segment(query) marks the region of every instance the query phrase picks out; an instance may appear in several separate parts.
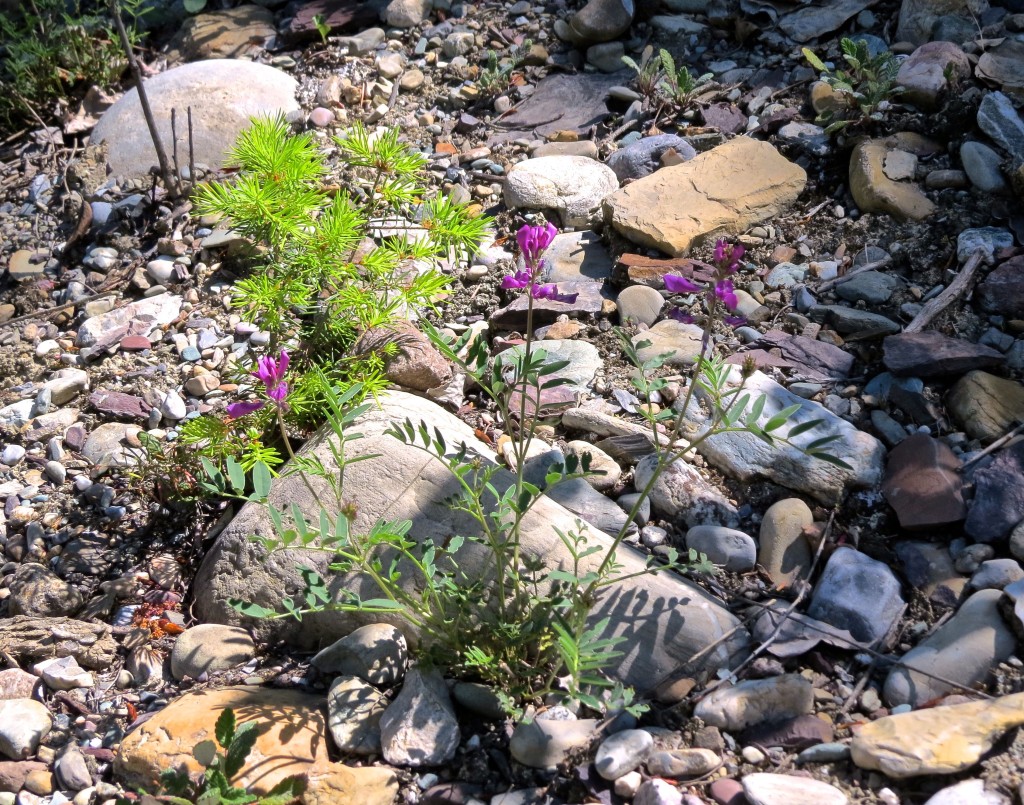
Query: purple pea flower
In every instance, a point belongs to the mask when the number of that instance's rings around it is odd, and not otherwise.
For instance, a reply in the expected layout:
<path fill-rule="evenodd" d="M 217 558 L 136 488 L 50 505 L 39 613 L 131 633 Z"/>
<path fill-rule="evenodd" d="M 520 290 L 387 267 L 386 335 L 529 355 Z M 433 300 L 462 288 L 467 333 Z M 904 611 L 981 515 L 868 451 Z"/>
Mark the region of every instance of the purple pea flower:
<path fill-rule="evenodd" d="M 715 297 L 722 301 L 726 308 L 731 311 L 735 310 L 738 304 L 738 299 L 730 280 L 721 280 L 715 284 L 713 292 Z"/>
<path fill-rule="evenodd" d="M 557 230 L 549 221 L 542 226 L 525 225 L 517 231 L 517 241 L 527 266 L 535 273 L 539 268 L 539 261 L 541 256 L 549 247 L 557 234 Z"/>
<path fill-rule="evenodd" d="M 735 273 L 739 267 L 739 262 L 745 252 L 745 249 L 742 244 L 728 245 L 725 239 L 720 238 L 716 242 L 714 252 L 714 260 L 716 265 L 720 271 L 724 271 L 729 274 Z"/>
<path fill-rule="evenodd" d="M 531 295 L 537 299 L 548 299 L 554 301 L 570 304 L 574 303 L 578 297 L 578 293 L 559 293 L 556 284 L 551 283 L 540 285 L 534 284 L 531 288 Z"/>
<path fill-rule="evenodd" d="M 517 231 L 517 242 L 522 252 L 526 268 L 504 277 L 501 283 L 501 288 L 506 290 L 519 289 L 527 289 L 533 299 L 546 299 L 570 304 L 576 301 L 578 294 L 559 293 L 557 285 L 553 283 L 542 284 L 537 281 L 542 272 L 543 264 L 542 255 L 549 247 L 557 234 L 557 229 L 549 221 L 541 226 L 524 225 Z"/>
<path fill-rule="evenodd" d="M 664 276 L 664 281 L 666 289 L 673 293 L 696 293 L 701 291 L 702 287 L 688 278 L 678 275 L 669 274 Z"/>
<path fill-rule="evenodd" d="M 244 417 L 264 407 L 266 401 L 249 401 L 247 402 L 238 402 L 230 404 L 226 407 L 227 415 L 233 419 Z"/>
<path fill-rule="evenodd" d="M 525 271 L 518 271 L 513 274 L 505 276 L 502 280 L 500 288 L 507 290 L 526 288 L 531 284 L 532 278 L 531 272 Z"/>
<path fill-rule="evenodd" d="M 287 350 L 282 349 L 278 359 L 266 355 L 258 360 L 257 371 L 250 373 L 264 384 L 267 397 L 273 401 L 278 408 L 283 408 L 288 391 L 288 385 L 284 380 L 289 362 Z M 263 408 L 266 404 L 266 400 L 233 403 L 227 406 L 227 413 L 232 418 L 240 418 Z"/>

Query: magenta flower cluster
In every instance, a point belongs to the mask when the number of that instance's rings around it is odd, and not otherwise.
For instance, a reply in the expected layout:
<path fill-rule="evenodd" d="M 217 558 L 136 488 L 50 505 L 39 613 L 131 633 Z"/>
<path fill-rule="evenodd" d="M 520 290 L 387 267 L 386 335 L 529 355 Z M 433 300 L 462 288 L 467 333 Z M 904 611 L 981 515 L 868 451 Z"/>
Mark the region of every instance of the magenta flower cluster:
<path fill-rule="evenodd" d="M 527 289 L 533 299 L 546 299 L 567 303 L 575 302 L 578 294 L 560 294 L 555 283 L 539 283 L 538 279 L 542 276 L 544 261 L 542 257 L 557 235 L 557 230 L 549 221 L 541 226 L 524 225 L 517 233 L 517 241 L 524 259 L 525 268 L 503 278 L 501 285 L 504 290 Z"/>
<path fill-rule="evenodd" d="M 719 301 L 730 312 L 734 311 L 738 305 L 738 300 L 733 283 L 730 277 L 737 272 L 745 249 L 741 244 L 730 245 L 723 239 L 718 239 L 715 246 L 713 264 L 716 271 L 716 278 L 705 286 L 683 276 L 669 274 L 664 277 L 666 289 L 674 293 L 703 293 L 708 310 L 713 312 Z M 734 325 L 743 324 L 744 318 L 735 316 L 726 316 L 724 320 L 727 324 Z M 669 315 L 684 321 L 693 321 L 690 317 L 675 310 Z"/>
<path fill-rule="evenodd" d="M 259 359 L 256 372 L 250 373 L 264 384 L 266 397 L 279 408 L 283 408 L 285 399 L 288 393 L 288 385 L 285 380 L 289 362 L 289 356 L 286 350 L 282 349 L 277 359 L 270 356 L 265 356 Z M 232 418 L 240 418 L 263 408 L 266 404 L 266 400 L 233 403 L 227 406 L 227 413 Z"/>

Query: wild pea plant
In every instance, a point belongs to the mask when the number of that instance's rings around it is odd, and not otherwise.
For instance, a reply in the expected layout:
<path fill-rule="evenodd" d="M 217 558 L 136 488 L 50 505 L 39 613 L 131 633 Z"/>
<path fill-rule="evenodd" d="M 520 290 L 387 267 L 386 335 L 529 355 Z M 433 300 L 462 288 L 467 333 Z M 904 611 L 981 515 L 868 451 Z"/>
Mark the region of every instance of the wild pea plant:
<path fill-rule="evenodd" d="M 897 83 L 899 63 L 893 53 L 887 51 L 872 57 L 866 42 L 843 37 L 840 43 L 841 52 L 848 69 L 831 69 L 809 48 L 802 48 L 803 55 L 813 67 L 821 72 L 821 77 L 839 96 L 845 104 L 845 108 L 819 115 L 817 122 L 826 124 L 826 132 L 830 134 L 851 125 L 861 125 L 870 120 L 877 121 L 882 119 L 891 106 L 892 100 L 904 90 Z"/>
<path fill-rule="evenodd" d="M 583 522 L 568 531 L 552 528 L 570 556 L 569 568 L 551 570 L 523 549 L 524 520 L 543 495 L 562 482 L 592 475 L 588 454 L 550 467 L 542 487 L 527 481 L 526 470 L 543 392 L 566 382 L 557 375 L 568 362 L 551 360 L 532 332 L 536 299 L 574 300 L 544 279 L 544 254 L 557 234 L 554 226 L 524 226 L 516 235 L 525 266 L 502 280 L 503 289 L 520 292 L 526 300 L 525 346 L 522 352 L 506 352 L 490 360 L 487 345 L 470 331 L 453 342 L 428 324 L 423 327 L 441 352 L 489 395 L 512 441 L 512 475 L 461 444 L 448 444 L 440 430 L 424 422 L 394 422 L 387 433 L 439 460 L 457 481 L 459 490 L 449 504 L 472 520 L 473 533 L 455 535 L 441 544 L 413 538 L 411 521 L 378 521 L 365 535 L 353 531 L 354 509 L 343 493 L 346 468 L 358 459 L 346 456 L 346 446 L 357 437 L 348 430 L 369 405 L 353 405 L 355 390 L 328 394 L 334 438 L 329 444 L 336 471 L 309 455 L 297 456 L 286 472 L 299 474 L 321 506 L 316 514 L 268 507 L 275 534 L 271 537 L 253 537 L 269 552 L 290 548 L 324 551 L 334 556 L 329 568 L 334 573 L 358 572 L 373 581 L 381 597 L 366 600 L 350 589 L 333 597 L 320 573 L 303 567 L 304 591 L 284 603 L 284 613 L 241 601 L 229 602 L 242 614 L 273 619 L 329 610 L 398 614 L 419 631 L 429 652 L 448 661 L 450 671 L 496 684 L 512 713 L 526 700 L 555 692 L 600 711 L 607 700 L 637 710 L 630 693 L 601 673 L 618 655 L 617 638 L 606 635 L 610 619 L 592 622 L 591 613 L 608 587 L 636 575 L 688 569 L 712 571 L 705 557 L 690 553 L 688 565 L 672 550 L 663 565 L 652 558 L 640 572 L 627 572 L 617 557 L 643 500 L 637 502 L 619 533 L 611 540 L 592 541 Z M 711 428 L 695 436 L 685 431 L 682 411 L 663 432 L 672 411 L 648 415 L 659 457 L 656 472 L 641 494 L 648 497 L 660 472 L 713 434 L 744 429 L 773 444 L 783 443 L 820 423 L 801 423 L 784 436 L 778 434 L 796 408 L 788 408 L 761 424 L 764 397 L 750 405 L 750 394 L 728 388 L 729 373 L 720 360 L 711 356 L 711 334 L 716 322 L 737 305 L 732 280 L 743 250 L 718 243 L 712 282 L 700 285 L 680 275 L 667 278 L 669 289 L 700 294 L 706 311 L 704 345 L 684 402 L 689 403 L 697 387 L 708 392 L 714 408 Z M 666 356 L 641 363 L 627 337 L 626 351 L 643 370 L 636 387 L 647 396 L 665 385 L 652 376 Z M 485 572 L 460 570 L 459 553 L 469 543 L 484 548 L 489 566 Z M 313 475 L 326 481 L 334 501 L 323 503 L 310 480 Z M 283 380 L 278 360 L 269 376 L 267 402 L 275 401 L 274 387 Z M 820 451 L 836 437 L 824 437 L 807 453 L 842 463 Z M 228 485 L 211 465 L 211 482 L 223 490 Z"/>

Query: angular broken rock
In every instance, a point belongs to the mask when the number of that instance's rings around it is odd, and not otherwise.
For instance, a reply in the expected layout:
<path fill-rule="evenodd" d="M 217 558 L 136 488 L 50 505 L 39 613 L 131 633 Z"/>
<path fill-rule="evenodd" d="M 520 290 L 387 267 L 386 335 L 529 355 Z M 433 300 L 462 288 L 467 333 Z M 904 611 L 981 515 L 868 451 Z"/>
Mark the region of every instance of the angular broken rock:
<path fill-rule="evenodd" d="M 978 286 L 975 296 L 983 310 L 989 313 L 999 314 L 1015 318 L 1024 318 L 1024 255 L 1017 255 L 1002 263 L 990 273 Z"/>
<path fill-rule="evenodd" d="M 89 347 L 113 344 L 130 331 L 134 334 L 147 335 L 158 326 L 169 324 L 180 314 L 183 298 L 176 295 L 166 293 L 136 301 L 124 306 L 87 319 L 78 329 L 76 343 L 77 347 Z"/>
<path fill-rule="evenodd" d="M 420 391 L 426 391 L 446 384 L 452 377 L 452 368 L 426 336 L 411 324 L 405 321 L 397 321 L 390 324 L 372 328 L 363 333 L 352 349 L 356 355 L 379 353 L 383 360 L 387 378 L 396 384 Z M 384 350 L 390 346 L 395 351 L 391 352 Z"/>
<path fill-rule="evenodd" d="M 743 230 L 778 214 L 796 200 L 806 183 L 806 171 L 784 157 L 769 143 L 740 136 L 681 165 L 664 168 L 621 189 L 606 198 L 604 204 L 605 221 L 611 223 L 618 232 L 633 242 L 677 256 L 684 254 L 698 241 Z"/>
<path fill-rule="evenodd" d="M 1005 732 L 1024 723 L 1024 692 L 995 699 L 950 705 L 887 716 L 862 725 L 855 733 L 851 746 L 852 760 L 860 768 L 880 771 L 892 778 L 901 779 L 915 776 L 957 773 L 974 765 Z"/>
<path fill-rule="evenodd" d="M 465 442 L 470 455 L 489 465 L 496 460 L 490 448 L 475 437 L 471 428 L 432 402 L 401 392 L 392 392 L 380 397 L 381 408 L 368 411 L 352 427 L 364 435 L 346 446 L 347 457 L 374 456 L 359 463 L 359 472 L 346 474 L 344 496 L 355 503 L 354 531 L 365 533 L 380 519 L 412 521 L 411 537 L 441 543 L 453 534 L 474 534 L 474 521 L 445 504 L 460 487 L 439 460 L 384 433 L 395 422 L 422 420 L 439 429 L 450 447 Z M 264 506 L 246 504 L 204 558 L 195 583 L 197 612 L 202 622 L 247 624 L 259 639 L 278 638 L 300 646 L 328 645 L 363 624 L 388 619 L 337 611 L 305 616 L 299 624 L 245 619 L 226 603 L 232 597 L 277 609 L 288 592 L 303 589 L 296 563 L 309 565 L 323 574 L 330 590 L 353 589 L 365 599 L 380 596 L 372 581 L 356 574 L 332 574 L 326 569 L 331 557 L 321 552 L 290 550 L 268 556 L 248 538 L 254 534 L 269 536 L 274 529 Z M 748 638 L 735 616 L 708 594 L 683 579 L 660 575 L 638 577 L 610 587 L 591 612 L 594 620 L 611 617 L 608 633 L 626 635 L 623 658 L 609 671 L 628 684 L 646 686 L 688 662 L 690 657 L 735 628 L 739 630 L 699 660 L 697 670 L 718 667 L 746 646 Z M 609 539 L 551 500 L 542 497 L 524 521 L 521 538 L 524 554 L 542 557 L 553 568 L 570 560 L 554 532 L 584 529 L 592 545 L 608 545 Z M 294 503 L 315 523 L 321 509 L 298 476 L 277 478 L 270 494 L 270 502 L 282 510 Z M 457 555 L 458 566 L 470 577 L 486 576 L 490 562 L 488 550 L 468 540 Z M 335 471 L 328 441 L 329 430 L 323 430 L 302 449 L 320 458 L 330 471 Z M 626 574 L 644 567 L 643 556 L 623 546 L 616 555 Z M 491 480 L 500 491 L 512 483 L 511 474 L 499 469 Z M 413 642 L 418 635 L 397 615 L 389 619 Z M 332 500 L 325 483 L 314 477 L 311 482 L 326 503 Z M 416 574 L 408 569 L 403 578 L 416 585 Z M 585 573 L 599 558 L 585 559 Z"/>
<path fill-rule="evenodd" d="M 960 374 L 970 370 L 999 365 L 1005 360 L 1003 354 L 989 347 L 958 338 L 953 338 L 934 331 L 925 331 L 914 333 L 903 333 L 887 336 L 883 342 L 883 361 L 887 369 L 895 375 L 926 378 Z"/>
<path fill-rule="evenodd" d="M 998 543 L 1007 539 L 1012 531 L 1024 518 L 1024 442 L 1018 442 L 997 452 L 991 462 L 974 473 L 975 492 L 964 527 L 965 532 L 977 542 Z"/>
<path fill-rule="evenodd" d="M 896 511 L 901 527 L 909 530 L 929 528 L 953 524 L 966 518 L 966 506 L 963 494 L 963 479 L 959 471 L 961 461 L 946 444 L 926 434 L 918 433 L 907 438 L 890 452 L 882 491 L 888 502 Z"/>
<path fill-rule="evenodd" d="M 771 446 L 749 432 L 719 433 L 703 441 L 697 448 L 698 452 L 719 469 L 744 482 L 760 477 L 766 477 L 787 488 L 807 493 L 823 503 L 834 504 L 840 500 L 848 487 L 869 489 L 881 481 L 885 449 L 882 443 L 814 402 L 798 397 L 760 372 L 755 372 L 745 383 L 745 391 L 750 394 L 750 408 L 763 393 L 767 399 L 758 421 L 761 426 L 787 406 L 799 405 L 799 409 L 778 432 L 781 437 L 798 424 L 820 419 L 822 424 L 795 437 L 793 441 L 799 448 L 823 437 L 834 435 L 840 437 L 827 447 L 827 451 L 843 460 L 851 469 L 846 469 L 816 458 L 810 458 L 798 449 L 780 444 Z M 707 393 L 698 390 L 686 416 L 687 423 L 695 434 L 702 433 L 709 423 L 707 414 L 698 403 L 704 401 Z M 739 367 L 731 369 L 728 389 L 739 385 L 741 377 Z"/>

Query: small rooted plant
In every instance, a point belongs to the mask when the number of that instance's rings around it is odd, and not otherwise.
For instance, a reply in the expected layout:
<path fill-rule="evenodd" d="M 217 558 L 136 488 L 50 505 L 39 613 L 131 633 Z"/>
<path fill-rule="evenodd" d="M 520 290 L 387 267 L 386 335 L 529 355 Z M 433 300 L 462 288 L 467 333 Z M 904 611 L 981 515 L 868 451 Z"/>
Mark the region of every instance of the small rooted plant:
<path fill-rule="evenodd" d="M 34 2 L 6 4 L 6 10 L 0 12 L 0 127 L 12 128 L 27 121 L 35 123 L 59 120 L 66 109 L 65 97 L 69 92 L 95 84 L 106 88 L 118 81 L 128 66 L 110 15 L 85 11 L 81 0 L 35 0 Z M 140 39 L 136 22 L 147 10 L 142 0 L 120 0 L 127 17 L 126 28 L 130 44 L 134 46 Z"/>
<path fill-rule="evenodd" d="M 826 133 L 833 133 L 851 125 L 860 125 L 869 120 L 882 120 L 889 109 L 894 98 L 904 90 L 896 83 L 900 64 L 892 52 L 884 52 L 872 57 L 866 42 L 843 37 L 840 44 L 843 59 L 848 69 L 831 69 L 807 47 L 802 49 L 803 55 L 814 68 L 820 71 L 822 80 L 829 85 L 845 105 L 841 110 L 824 112 L 817 119 L 817 123 L 826 124 Z"/>
<path fill-rule="evenodd" d="M 522 63 L 533 44 L 532 40 L 527 39 L 521 44 L 510 48 L 506 57 L 500 60 L 496 51 L 488 49 L 486 57 L 486 64 L 480 71 L 476 81 L 482 98 L 491 99 L 506 92 L 510 88 L 513 74 L 517 66 Z"/>
<path fill-rule="evenodd" d="M 662 49 L 659 54 L 664 77 L 658 86 L 659 89 L 669 101 L 682 109 L 687 108 L 699 93 L 711 89 L 714 85 L 712 72 L 698 75 L 691 73 L 686 65 L 680 65 L 677 70 L 674 58 L 667 50 Z"/>
<path fill-rule="evenodd" d="M 323 44 L 327 44 L 327 39 L 330 32 L 330 26 L 326 23 L 325 18 L 321 13 L 313 16 L 312 21 L 320 37 Z"/>
<path fill-rule="evenodd" d="M 701 285 L 679 275 L 667 278 L 668 289 L 700 294 L 706 309 L 704 346 L 680 412 L 648 414 L 658 455 L 657 469 L 616 536 L 609 542 L 593 543 L 581 521 L 569 532 L 553 529 L 570 560 L 566 569 L 549 570 L 540 558 L 523 551 L 523 520 L 544 494 L 562 482 L 592 475 L 588 454 L 549 467 L 542 486 L 529 482 L 526 473 L 542 392 L 566 382 L 558 375 L 568 362 L 551 360 L 533 336 L 534 301 L 542 298 L 572 301 L 553 283 L 544 283 L 544 254 L 557 233 L 553 226 L 523 226 L 517 236 L 525 267 L 504 278 L 502 288 L 522 293 L 526 301 L 526 345 L 489 359 L 487 346 L 470 331 L 453 343 L 428 324 L 423 327 L 440 351 L 487 393 L 512 440 L 509 459 L 513 475 L 472 453 L 466 444 L 448 444 L 440 430 L 422 422 L 394 422 L 390 435 L 433 456 L 451 471 L 460 491 L 448 503 L 471 519 L 474 531 L 450 536 L 442 543 L 413 538 L 411 521 L 379 521 L 364 535 L 351 528 L 356 511 L 344 495 L 345 469 L 356 460 L 346 456 L 346 446 L 356 437 L 347 430 L 369 406 L 354 404 L 357 390 L 327 394 L 334 439 L 328 441 L 336 472 L 311 455 L 297 456 L 285 471 L 299 475 L 320 505 L 319 512 L 284 511 L 268 506 L 275 535 L 252 537 L 269 552 L 292 548 L 326 551 L 334 558 L 328 569 L 336 573 L 356 572 L 373 581 L 381 596 L 365 600 L 350 588 L 333 594 L 320 574 L 307 566 L 300 571 L 305 587 L 299 595 L 285 600 L 283 613 L 237 599 L 229 603 L 242 613 L 253 617 L 297 617 L 326 610 L 398 614 L 420 631 L 425 648 L 454 672 L 495 683 L 513 713 L 524 700 L 556 693 L 601 711 L 608 701 L 637 710 L 631 694 L 601 672 L 617 655 L 618 638 L 606 636 L 609 620 L 592 623 L 589 615 L 607 588 L 630 577 L 616 557 L 635 517 L 662 470 L 715 434 L 743 429 L 772 444 L 791 444 L 790 439 L 820 424 L 820 420 L 794 426 L 785 436 L 779 431 L 796 411 L 792 406 L 760 423 L 767 399 L 750 400 L 741 383 L 734 389 L 730 368 L 710 353 L 711 331 L 724 312 L 735 309 L 737 301 L 731 278 L 738 267 L 743 248 L 718 243 L 711 281 Z M 651 557 L 641 574 L 677 570 L 714 571 L 705 558 L 692 552 L 683 562 L 673 549 L 664 563 Z M 703 433 L 690 433 L 684 426 L 686 409 L 698 389 L 707 396 L 714 415 Z M 636 386 L 647 398 L 665 382 L 653 376 L 667 356 L 640 362 L 627 337 L 627 353 L 643 369 Z M 469 542 L 485 549 L 487 571 L 461 569 L 458 554 Z M 822 449 L 837 437 L 828 436 L 807 447 L 806 454 L 843 464 Z M 321 501 L 308 476 L 326 480 L 334 501 Z M 227 485 L 218 469 L 208 466 L 212 483 L 223 490 Z"/>
<path fill-rule="evenodd" d="M 154 798 L 158 801 L 170 805 L 289 805 L 298 801 L 305 789 L 305 779 L 294 776 L 283 780 L 264 796 L 258 796 L 230 782 L 240 773 L 258 737 L 258 726 L 256 722 L 247 722 L 236 726 L 235 714 L 231 708 L 224 708 L 215 725 L 215 740 L 203 740 L 193 747 L 193 757 L 206 771 L 195 781 L 185 769 L 167 769 L 160 775 L 161 793 Z M 129 801 L 123 798 L 118 800 L 118 805 L 129 805 Z"/>
<path fill-rule="evenodd" d="M 627 55 L 622 55 L 622 62 L 635 72 L 633 83 L 638 93 L 648 102 L 652 101 L 657 95 L 665 75 L 662 61 L 664 50 L 656 54 L 652 46 L 648 45 L 642 52 L 639 64 L 631 57 Z"/>

